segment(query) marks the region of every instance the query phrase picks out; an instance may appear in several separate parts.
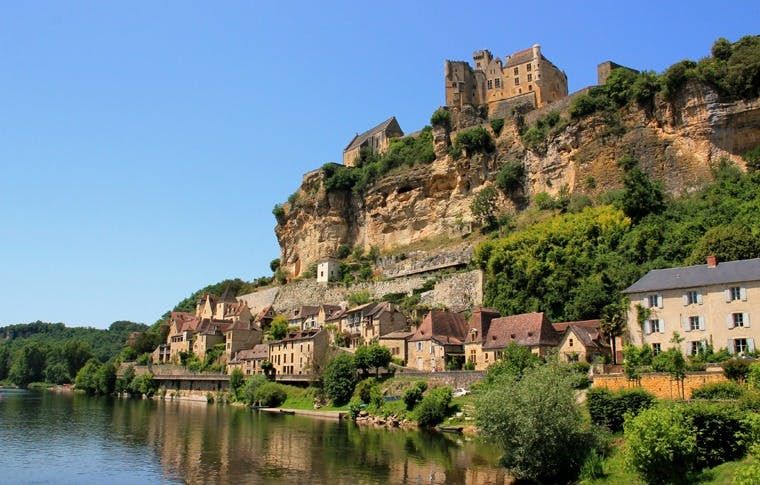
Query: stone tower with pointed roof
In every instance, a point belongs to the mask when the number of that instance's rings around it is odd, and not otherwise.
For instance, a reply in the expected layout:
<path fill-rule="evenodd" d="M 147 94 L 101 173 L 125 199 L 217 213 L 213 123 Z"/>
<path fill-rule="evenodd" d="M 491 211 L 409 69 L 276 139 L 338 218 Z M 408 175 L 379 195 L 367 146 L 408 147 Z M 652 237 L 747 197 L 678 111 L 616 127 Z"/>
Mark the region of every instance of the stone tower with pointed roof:
<path fill-rule="evenodd" d="M 378 154 L 384 153 L 388 149 L 391 139 L 401 137 L 404 135 L 396 118 L 392 116 L 382 123 L 363 133 L 355 135 L 343 151 L 343 164 L 350 167 L 355 165 L 361 154 L 362 150 L 366 150 Z"/>

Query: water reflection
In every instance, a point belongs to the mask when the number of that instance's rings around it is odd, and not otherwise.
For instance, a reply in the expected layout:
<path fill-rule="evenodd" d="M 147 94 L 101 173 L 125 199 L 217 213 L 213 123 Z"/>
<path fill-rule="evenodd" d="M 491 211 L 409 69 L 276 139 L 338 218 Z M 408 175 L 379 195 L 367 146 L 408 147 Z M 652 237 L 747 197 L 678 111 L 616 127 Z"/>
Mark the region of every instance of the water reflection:
<path fill-rule="evenodd" d="M 45 437 L 54 442 L 59 435 L 66 438 L 57 444 L 87 454 L 87 446 L 105 446 L 114 454 L 113 461 L 124 460 L 125 475 L 113 474 L 118 479 L 127 477 L 136 455 L 141 455 L 143 476 L 159 466 L 161 474 L 153 479 L 194 483 L 328 483 L 332 484 L 381 483 L 408 484 L 501 484 L 510 482 L 503 470 L 496 466 L 498 455 L 490 448 L 454 435 L 397 430 L 389 431 L 355 427 L 351 424 L 284 415 L 272 415 L 239 408 L 186 402 L 109 400 L 75 396 L 60 396 L 46 393 L 25 397 L 0 399 L 0 438 L 5 452 L 7 437 L 15 433 L 28 435 L 23 446 L 34 446 Z M 111 473 L 107 465 L 101 469 L 101 473 Z"/>

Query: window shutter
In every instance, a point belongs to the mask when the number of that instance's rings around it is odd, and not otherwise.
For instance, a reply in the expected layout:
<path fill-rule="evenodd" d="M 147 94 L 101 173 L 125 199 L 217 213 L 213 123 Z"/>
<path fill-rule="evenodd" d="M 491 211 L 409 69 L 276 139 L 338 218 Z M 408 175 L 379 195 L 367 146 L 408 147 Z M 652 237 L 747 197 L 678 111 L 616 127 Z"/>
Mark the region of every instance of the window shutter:
<path fill-rule="evenodd" d="M 642 307 L 647 308 L 649 308 L 649 304 L 648 297 L 647 298 L 646 296 L 642 298 Z"/>
<path fill-rule="evenodd" d="M 734 354 L 735 352 L 733 339 L 728 339 L 727 344 L 727 349 L 729 353 L 730 354 Z"/>
<path fill-rule="evenodd" d="M 687 341 L 683 341 L 681 345 L 682 347 L 682 351 L 684 355 L 691 355 L 691 342 Z"/>
<path fill-rule="evenodd" d="M 663 319 L 659 319 L 659 327 L 660 333 L 664 333 L 665 331 L 665 324 Z"/>
<path fill-rule="evenodd" d="M 731 291 L 729 287 L 729 289 L 724 290 L 725 300 L 727 303 L 731 302 Z"/>
<path fill-rule="evenodd" d="M 703 331 L 704 331 L 706 327 L 705 318 L 704 316 L 700 316 L 699 319 L 699 329 Z"/>
<path fill-rule="evenodd" d="M 743 312 L 743 325 L 745 328 L 749 328 L 750 326 L 750 317 L 749 313 L 745 312 L 744 314 Z"/>
<path fill-rule="evenodd" d="M 740 290 L 740 297 L 742 301 L 747 301 L 747 290 L 745 287 L 741 287 Z"/>
<path fill-rule="evenodd" d="M 649 320 L 646 320 L 644 323 L 644 331 L 645 335 L 649 335 L 651 332 L 651 324 Z"/>
<path fill-rule="evenodd" d="M 752 338 L 748 338 L 747 341 L 748 351 L 750 352 L 754 352 L 755 350 L 754 340 Z"/>
<path fill-rule="evenodd" d="M 730 312 L 728 315 L 727 313 L 726 320 L 727 328 L 731 329 L 734 328 L 733 316 Z"/>
<path fill-rule="evenodd" d="M 702 305 L 703 303 L 703 297 L 702 293 L 697 293 L 697 300 L 698 304 Z"/>
<path fill-rule="evenodd" d="M 663 308 L 663 300 L 662 295 L 658 294 L 657 297 L 657 304 L 658 308 Z"/>
<path fill-rule="evenodd" d="M 684 307 L 688 305 L 688 294 L 684 294 L 682 297 Z"/>
<path fill-rule="evenodd" d="M 688 317 L 682 316 L 681 319 L 681 323 L 683 331 L 687 332 L 691 331 L 690 330 L 689 320 Z"/>

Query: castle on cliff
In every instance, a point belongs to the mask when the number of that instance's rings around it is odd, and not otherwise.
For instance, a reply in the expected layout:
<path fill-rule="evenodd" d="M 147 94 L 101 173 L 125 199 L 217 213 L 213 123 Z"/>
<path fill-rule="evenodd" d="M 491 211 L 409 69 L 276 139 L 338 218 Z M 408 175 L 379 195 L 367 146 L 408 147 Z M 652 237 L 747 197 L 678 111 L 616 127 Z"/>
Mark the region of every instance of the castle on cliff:
<path fill-rule="evenodd" d="M 540 46 L 536 43 L 533 47 L 518 51 L 502 59 L 493 56 L 489 50 L 478 50 L 473 54 L 474 68 L 467 62 L 446 60 L 444 67 L 446 105 L 450 108 L 461 110 L 465 105 L 476 106 L 487 105 L 489 117 L 506 117 L 517 106 L 526 105 L 530 108 L 537 108 L 567 96 L 568 92 L 567 76 L 542 54 Z"/>

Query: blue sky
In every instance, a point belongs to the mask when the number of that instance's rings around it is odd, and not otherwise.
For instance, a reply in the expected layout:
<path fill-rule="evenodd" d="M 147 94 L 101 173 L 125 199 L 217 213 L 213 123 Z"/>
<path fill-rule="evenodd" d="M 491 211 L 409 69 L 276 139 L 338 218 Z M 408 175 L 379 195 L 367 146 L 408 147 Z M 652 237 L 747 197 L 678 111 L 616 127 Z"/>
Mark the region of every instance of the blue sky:
<path fill-rule="evenodd" d="M 757 32 L 760 4 L 753 2 L 658 2 L 536 2 L 511 11 L 512 2 L 191 2 L 187 1 L 83 2 L 4 2 L 0 19 L 0 312 L 0 325 L 40 320 L 101 327 L 122 319 L 150 323 L 192 291 L 231 276 L 249 279 L 269 273 L 268 262 L 279 255 L 271 209 L 296 189 L 304 172 L 338 159 L 351 136 L 395 114 L 405 132 L 420 129 L 443 100 L 443 59 L 469 59 L 473 50 L 487 48 L 500 57 L 539 42 L 546 56 L 567 72 L 571 91 L 595 83 L 595 65 L 608 59 L 639 69 L 661 70 L 679 59 L 706 56 L 715 37 L 734 39 Z"/>

